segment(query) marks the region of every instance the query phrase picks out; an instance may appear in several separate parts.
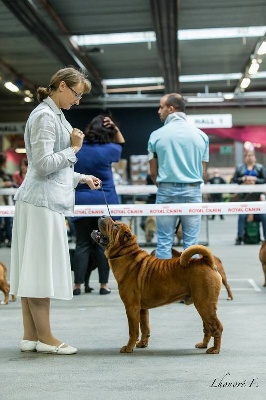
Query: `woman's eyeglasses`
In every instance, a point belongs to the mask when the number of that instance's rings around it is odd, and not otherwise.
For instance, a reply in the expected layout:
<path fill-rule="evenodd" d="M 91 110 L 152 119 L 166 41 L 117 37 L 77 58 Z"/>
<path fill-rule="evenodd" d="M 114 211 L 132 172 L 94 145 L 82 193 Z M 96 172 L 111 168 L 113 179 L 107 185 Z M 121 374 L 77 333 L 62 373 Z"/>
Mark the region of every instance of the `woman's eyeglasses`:
<path fill-rule="evenodd" d="M 66 85 L 74 94 L 77 99 L 80 100 L 82 99 L 82 95 L 77 93 L 75 90 L 70 87 L 71 86 Z"/>

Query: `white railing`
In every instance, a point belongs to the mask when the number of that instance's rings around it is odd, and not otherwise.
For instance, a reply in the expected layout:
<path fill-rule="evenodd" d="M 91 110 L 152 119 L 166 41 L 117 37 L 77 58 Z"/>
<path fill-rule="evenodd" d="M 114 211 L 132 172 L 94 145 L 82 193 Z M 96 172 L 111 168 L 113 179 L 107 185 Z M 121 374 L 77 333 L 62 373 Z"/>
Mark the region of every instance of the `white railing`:
<path fill-rule="evenodd" d="M 170 215 L 174 214 L 181 215 L 196 215 L 233 214 L 257 214 L 266 213 L 266 201 L 250 202 L 232 202 L 210 203 L 201 203 L 185 204 L 181 203 L 173 204 L 134 204 L 136 196 L 146 196 L 157 192 L 157 187 L 153 185 L 121 185 L 116 187 L 118 195 L 128 195 L 132 196 L 132 204 L 109 205 L 110 212 L 112 216 L 127 216 Z M 233 194 L 242 193 L 266 193 L 266 184 L 260 185 L 247 185 L 225 184 L 219 185 L 203 184 L 201 187 L 202 193 L 229 193 Z M 108 214 L 107 206 L 103 205 L 77 206 L 75 208 L 74 215 L 93 216 L 99 216 Z M 0 216 L 5 217 L 14 216 L 14 205 L 8 206 L 0 206 Z M 9 189 L 0 189 L 0 195 L 8 195 L 12 199 L 18 189 L 11 188 Z"/>

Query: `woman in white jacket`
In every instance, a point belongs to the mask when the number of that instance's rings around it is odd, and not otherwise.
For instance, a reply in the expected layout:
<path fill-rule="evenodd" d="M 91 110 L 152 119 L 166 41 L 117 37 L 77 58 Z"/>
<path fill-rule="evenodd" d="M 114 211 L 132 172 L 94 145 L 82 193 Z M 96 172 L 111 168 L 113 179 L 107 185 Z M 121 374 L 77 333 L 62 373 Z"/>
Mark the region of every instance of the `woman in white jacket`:
<path fill-rule="evenodd" d="M 72 128 L 65 118 L 61 109 L 69 109 L 74 105 L 78 105 L 83 93 L 89 92 L 91 88 L 90 83 L 82 72 L 71 67 L 62 69 L 53 75 L 48 88 L 40 87 L 37 91 L 37 97 L 40 103 L 31 113 L 26 124 L 24 137 L 28 162 L 28 170 L 26 176 L 15 197 L 16 202 L 13 227 L 11 257 L 11 293 L 21 297 L 24 332 L 24 336 L 21 342 L 21 351 L 34 351 L 59 354 L 72 354 L 77 352 L 77 348 L 64 344 L 51 333 L 49 313 L 51 298 L 68 300 L 72 298 L 72 283 L 67 234 L 65 224 L 65 216 L 74 214 L 74 190 L 79 182 L 86 184 L 92 189 L 98 189 L 101 183 L 99 179 L 91 175 L 83 175 L 74 172 L 74 165 L 77 159 L 76 154 L 81 148 L 84 136 L 78 128 Z"/>

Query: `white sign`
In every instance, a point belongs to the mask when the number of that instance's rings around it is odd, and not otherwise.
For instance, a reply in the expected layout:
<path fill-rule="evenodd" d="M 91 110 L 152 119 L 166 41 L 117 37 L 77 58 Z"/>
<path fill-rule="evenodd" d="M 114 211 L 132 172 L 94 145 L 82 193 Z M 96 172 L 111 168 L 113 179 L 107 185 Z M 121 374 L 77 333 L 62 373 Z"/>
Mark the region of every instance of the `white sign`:
<path fill-rule="evenodd" d="M 13 122 L 15 123 L 9 122 L 5 122 L 7 123 L 0 123 L 0 135 L 9 134 L 24 134 L 25 126 L 25 122 Z"/>
<path fill-rule="evenodd" d="M 232 115 L 230 114 L 203 114 L 199 115 L 187 115 L 187 122 L 195 125 L 199 128 L 230 128 L 233 126 L 232 123 Z"/>

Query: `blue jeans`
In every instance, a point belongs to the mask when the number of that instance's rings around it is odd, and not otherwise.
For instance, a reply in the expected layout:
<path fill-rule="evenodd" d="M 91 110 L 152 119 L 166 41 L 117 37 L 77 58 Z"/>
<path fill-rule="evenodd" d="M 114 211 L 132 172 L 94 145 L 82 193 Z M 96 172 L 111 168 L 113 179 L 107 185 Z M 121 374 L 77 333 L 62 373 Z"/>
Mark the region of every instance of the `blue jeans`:
<path fill-rule="evenodd" d="M 156 257 L 163 259 L 168 259 L 172 258 L 172 247 L 174 242 L 177 219 L 180 218 L 181 220 L 183 235 L 183 245 L 184 249 L 190 246 L 198 243 L 198 237 L 200 233 L 201 223 L 201 215 L 171 215 L 167 216 L 156 216 L 157 228 L 157 234 L 158 238 L 156 252 Z M 200 188 L 200 183 L 187 184 L 171 183 L 159 183 L 156 198 L 156 204 L 177 203 L 202 203 L 202 196 Z"/>
<path fill-rule="evenodd" d="M 245 227 L 248 215 L 246 214 L 239 214 L 238 219 L 238 228 L 237 237 L 243 239 L 245 230 Z M 254 217 L 254 221 L 258 221 L 262 223 L 263 233 L 264 239 L 266 239 L 266 214 L 254 214 L 253 217 Z"/>

